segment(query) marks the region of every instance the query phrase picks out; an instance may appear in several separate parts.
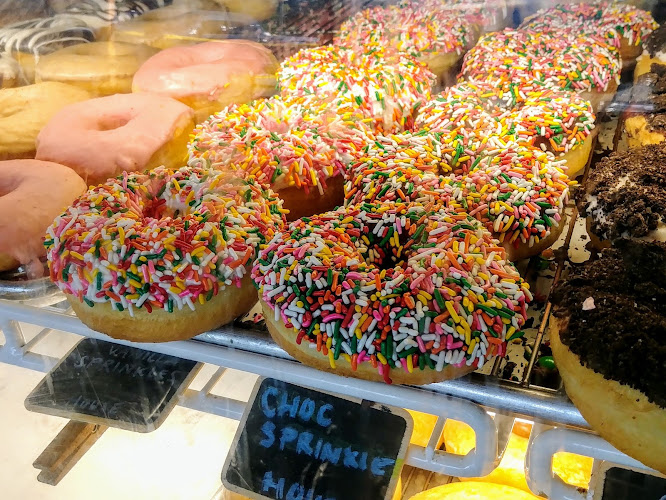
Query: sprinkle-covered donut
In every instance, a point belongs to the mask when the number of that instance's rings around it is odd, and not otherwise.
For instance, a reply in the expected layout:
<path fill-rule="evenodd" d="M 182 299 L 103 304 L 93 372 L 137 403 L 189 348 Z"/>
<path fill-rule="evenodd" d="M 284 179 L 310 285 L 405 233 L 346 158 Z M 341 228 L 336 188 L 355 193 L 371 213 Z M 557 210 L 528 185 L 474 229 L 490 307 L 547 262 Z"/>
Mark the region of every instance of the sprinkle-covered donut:
<path fill-rule="evenodd" d="M 419 107 L 429 99 L 434 76 L 425 66 L 408 56 L 402 55 L 386 58 L 381 50 L 360 55 L 349 49 L 333 46 L 324 46 L 311 49 L 303 49 L 282 63 L 278 72 L 278 83 L 283 98 L 292 102 L 310 101 L 312 97 L 333 102 L 340 112 L 361 112 L 375 128 L 388 132 L 401 130 L 411 127 L 414 116 Z"/>
<path fill-rule="evenodd" d="M 563 229 L 564 207 L 568 199 L 569 181 L 565 174 L 551 161 L 552 157 L 538 149 L 491 136 L 484 145 L 483 151 L 474 152 L 448 147 L 443 142 L 438 150 L 430 148 L 435 139 L 443 140 L 443 135 L 425 134 L 429 139 L 420 145 L 411 141 L 411 134 L 402 136 L 378 136 L 374 145 L 368 147 L 360 161 L 350 167 L 351 179 L 346 186 L 346 204 L 351 205 L 362 203 L 410 202 L 416 201 L 442 203 L 464 210 L 482 222 L 506 248 L 509 260 L 519 260 L 539 253 L 554 243 Z M 444 173 L 454 165 L 454 173 L 443 176 L 437 175 L 436 165 L 445 164 Z M 426 167 L 414 158 L 430 158 Z"/>
<path fill-rule="evenodd" d="M 234 180 L 218 171 L 185 168 L 174 171 L 162 167 L 147 174 L 126 174 L 90 190 L 54 221 L 47 234 L 46 246 L 51 278 L 66 295 L 79 318 L 91 328 L 118 338 L 152 342 L 188 338 L 230 321 L 248 310 L 257 299 L 248 271 L 259 248 L 283 222 L 280 202 L 274 194 L 252 181 Z"/>
<path fill-rule="evenodd" d="M 411 56 L 426 64 L 433 73 L 445 82 L 449 73 L 469 47 L 473 45 L 476 39 L 474 27 L 465 17 L 447 9 L 438 9 L 433 6 L 418 6 L 412 7 L 387 6 L 370 8 L 359 12 L 341 26 L 340 33 L 333 42 L 337 45 L 352 48 L 360 53 L 366 53 L 369 49 L 394 50 Z"/>
<path fill-rule="evenodd" d="M 530 144 L 552 153 L 562 161 L 571 179 L 585 167 L 591 150 L 595 120 L 595 116 L 590 103 L 577 94 L 559 89 L 548 88 L 532 83 L 519 84 L 515 83 L 499 86 L 481 82 L 465 82 L 450 88 L 434 98 L 419 110 L 415 125 L 415 129 L 439 132 L 447 132 L 454 128 L 467 144 L 471 140 L 483 141 L 489 134 L 510 137 L 517 142 Z"/>
<path fill-rule="evenodd" d="M 341 115 L 325 102 L 315 100 L 307 104 L 288 104 L 279 96 L 245 105 L 232 105 L 197 127 L 189 147 L 190 165 L 198 165 L 229 168 L 254 177 L 262 184 L 271 186 L 285 202 L 285 208 L 290 210 L 289 219 L 294 220 L 303 216 L 324 212 L 341 204 L 344 196 L 343 189 L 345 168 L 356 156 L 367 140 L 365 129 L 356 115 Z"/>
<path fill-rule="evenodd" d="M 413 204 L 360 204 L 291 223 L 288 228 L 277 233 L 260 254 L 252 273 L 258 287 L 268 327 L 274 339 L 293 356 L 305 363 L 340 374 L 388 382 L 423 384 L 458 376 L 480 367 L 492 356 L 504 354 L 507 342 L 520 330 L 526 319 L 526 307 L 532 297 L 529 288 L 512 265 L 505 261 L 504 250 L 476 219 L 461 211 Z"/>
<path fill-rule="evenodd" d="M 643 40 L 658 26 L 650 13 L 630 5 L 617 2 L 594 2 L 596 3 L 560 4 L 553 7 L 539 11 L 524 21 L 520 28 L 539 30 L 551 28 L 572 32 L 603 36 L 608 42 L 619 50 L 623 64 L 631 63 L 641 54 Z"/>
<path fill-rule="evenodd" d="M 495 85 L 500 84 L 525 82 L 582 93 L 583 97 L 592 103 L 593 109 L 597 111 L 612 99 L 619 83 L 620 65 L 619 52 L 600 37 L 555 30 L 507 30 L 486 35 L 465 55 L 461 76 L 467 80 L 484 81 Z"/>

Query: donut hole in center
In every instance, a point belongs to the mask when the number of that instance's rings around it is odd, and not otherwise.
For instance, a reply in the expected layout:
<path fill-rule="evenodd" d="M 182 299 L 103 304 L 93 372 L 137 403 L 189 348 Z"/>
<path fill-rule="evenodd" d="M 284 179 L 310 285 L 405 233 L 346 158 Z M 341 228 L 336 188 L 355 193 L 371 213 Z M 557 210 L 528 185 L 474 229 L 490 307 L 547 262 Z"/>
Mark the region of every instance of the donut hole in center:
<path fill-rule="evenodd" d="M 128 124 L 132 117 L 125 116 L 111 115 L 110 116 L 102 117 L 97 121 L 97 125 L 96 129 L 99 131 L 108 131 L 118 129 Z"/>
<path fill-rule="evenodd" d="M 409 240 L 408 236 L 404 232 L 399 237 L 399 247 L 393 246 L 394 236 L 386 237 L 378 237 L 374 235 L 369 244 L 359 248 L 359 255 L 364 262 L 380 270 L 387 270 L 399 268 L 403 270 L 407 268 L 410 251 L 405 249 L 404 246 Z"/>

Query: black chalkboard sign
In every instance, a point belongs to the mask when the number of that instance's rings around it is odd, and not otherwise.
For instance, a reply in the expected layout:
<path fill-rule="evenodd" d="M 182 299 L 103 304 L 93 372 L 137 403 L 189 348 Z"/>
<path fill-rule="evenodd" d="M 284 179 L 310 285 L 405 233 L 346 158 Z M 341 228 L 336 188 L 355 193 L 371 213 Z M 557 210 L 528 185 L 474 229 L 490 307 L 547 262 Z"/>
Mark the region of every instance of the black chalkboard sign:
<path fill-rule="evenodd" d="M 666 500 L 666 478 L 648 475 L 636 471 L 615 467 L 608 469 L 605 475 L 602 500 L 623 500 L 627 499 L 646 500 Z"/>
<path fill-rule="evenodd" d="M 25 400 L 25 406 L 29 410 L 69 418 L 74 420 L 141 432 L 149 432 L 159 427 L 176 403 L 177 397 L 189 384 L 198 371 L 199 365 L 193 361 L 105 341 L 86 338 L 77 344 L 45 377 Z"/>
<path fill-rule="evenodd" d="M 413 425 L 410 415 L 402 409 L 390 408 L 363 401 L 344 398 L 267 378 L 259 381 L 254 390 L 222 472 L 223 483 L 230 490 L 255 499 L 288 500 L 383 500 L 391 497 L 401 470 Z"/>

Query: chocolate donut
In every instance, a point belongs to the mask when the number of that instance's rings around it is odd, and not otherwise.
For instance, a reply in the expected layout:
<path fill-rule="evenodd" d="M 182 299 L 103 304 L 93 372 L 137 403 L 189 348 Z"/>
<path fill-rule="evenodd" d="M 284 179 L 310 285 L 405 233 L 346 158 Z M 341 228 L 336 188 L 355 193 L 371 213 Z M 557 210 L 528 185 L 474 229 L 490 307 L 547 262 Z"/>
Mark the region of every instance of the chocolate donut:
<path fill-rule="evenodd" d="M 622 153 L 614 153 L 600 161 L 590 175 L 585 190 L 577 194 L 577 203 L 579 211 L 588 217 L 588 230 L 596 247 L 608 245 L 599 243 L 601 239 L 611 241 L 620 238 L 640 239 L 650 241 L 666 241 L 666 171 L 663 166 L 666 162 L 666 149 L 661 145 L 649 145 L 638 148 L 634 148 Z"/>
<path fill-rule="evenodd" d="M 616 248 L 605 250 L 600 258 L 577 267 L 553 289 L 554 316 L 550 321 L 551 347 L 568 395 L 592 428 L 619 450 L 662 472 L 666 472 L 666 379 L 662 376 L 666 361 L 666 244 L 620 240 Z"/>

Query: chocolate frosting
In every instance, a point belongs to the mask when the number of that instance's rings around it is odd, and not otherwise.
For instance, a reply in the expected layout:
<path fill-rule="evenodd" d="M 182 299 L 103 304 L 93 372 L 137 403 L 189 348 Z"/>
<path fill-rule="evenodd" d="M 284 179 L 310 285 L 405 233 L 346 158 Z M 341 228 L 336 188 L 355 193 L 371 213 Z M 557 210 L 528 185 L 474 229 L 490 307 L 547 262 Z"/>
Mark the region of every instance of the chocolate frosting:
<path fill-rule="evenodd" d="M 632 114 L 638 114 L 644 116 L 648 124 L 648 130 L 655 132 L 660 132 L 666 135 L 666 123 L 663 116 L 666 112 L 666 65 L 652 63 L 650 72 L 639 76 L 636 83 L 632 89 L 632 93 L 630 110 Z"/>
<path fill-rule="evenodd" d="M 663 25 L 655 30 L 649 35 L 644 43 L 644 47 L 647 51 L 651 57 L 655 57 L 657 52 L 666 52 L 666 25 Z"/>
<path fill-rule="evenodd" d="M 666 378 L 663 373 L 666 362 L 666 244 L 636 242 L 622 239 L 616 248 L 605 250 L 600 258 L 575 267 L 570 272 L 568 278 L 559 283 L 553 290 L 551 298 L 555 306 L 554 316 L 568 319 L 567 328 L 559 333 L 563 344 L 579 357 L 584 365 L 607 378 L 627 385 L 644 393 L 651 402 L 666 409 Z"/>

